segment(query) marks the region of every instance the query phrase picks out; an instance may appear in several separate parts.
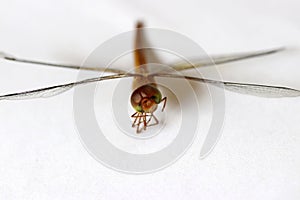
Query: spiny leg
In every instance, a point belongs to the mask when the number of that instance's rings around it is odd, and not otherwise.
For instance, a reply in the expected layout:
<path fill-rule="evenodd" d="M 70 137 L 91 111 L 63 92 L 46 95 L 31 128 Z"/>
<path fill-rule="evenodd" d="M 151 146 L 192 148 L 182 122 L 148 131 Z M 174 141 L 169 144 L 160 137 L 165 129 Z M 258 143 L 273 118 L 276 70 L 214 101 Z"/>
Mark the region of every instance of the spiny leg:
<path fill-rule="evenodd" d="M 159 122 L 157 118 L 155 117 L 153 113 L 146 113 L 136 112 L 130 117 L 135 118 L 132 124 L 132 128 L 133 127 L 137 126 L 136 131 L 137 134 L 141 133 L 142 130 L 146 130 L 147 127 L 152 126 L 159 124 Z M 148 123 L 150 123 L 153 118 L 155 122 L 151 124 Z M 143 124 L 143 127 L 141 127 L 141 124 Z M 149 117 L 148 119 L 146 118 Z"/>
<path fill-rule="evenodd" d="M 135 118 L 132 124 L 132 127 L 135 127 L 137 119 L 138 119 L 139 114 L 140 113 L 136 112 L 132 115 L 130 116 L 133 118 Z M 136 115 L 137 115 L 137 116 L 136 117 Z"/>
<path fill-rule="evenodd" d="M 165 103 L 163 105 L 162 112 L 163 112 L 166 106 L 167 98 L 168 97 L 165 97 L 160 101 Z"/>
<path fill-rule="evenodd" d="M 147 122 L 147 126 L 150 127 L 148 126 L 153 126 L 159 124 L 159 121 L 158 120 L 152 112 L 150 116 L 150 117 Z M 156 121 L 155 122 L 151 124 L 148 123 L 150 122 L 152 118 Z"/>
<path fill-rule="evenodd" d="M 144 129 L 145 131 L 147 126 L 147 122 L 146 118 L 147 114 L 145 113 L 143 113 L 143 119 Z"/>
<path fill-rule="evenodd" d="M 142 122 L 143 113 L 137 112 L 135 113 L 130 117 L 135 118 L 134 122 L 132 123 L 132 127 L 133 127 L 137 126 L 136 133 L 140 133 L 141 132 L 140 125 Z"/>
<path fill-rule="evenodd" d="M 151 113 L 151 114 L 148 120 L 147 119 L 147 124 L 150 122 L 153 116 L 153 113 Z M 149 126 L 150 126 L 150 125 L 149 124 Z"/>
<path fill-rule="evenodd" d="M 142 122 L 142 115 L 144 114 L 140 113 L 139 113 L 137 127 L 136 132 L 137 134 L 141 133 L 142 129 L 140 129 L 140 125 Z"/>
<path fill-rule="evenodd" d="M 155 115 L 153 115 L 154 120 L 156 121 L 154 125 L 159 124 L 159 122 L 157 118 L 156 119 Z"/>

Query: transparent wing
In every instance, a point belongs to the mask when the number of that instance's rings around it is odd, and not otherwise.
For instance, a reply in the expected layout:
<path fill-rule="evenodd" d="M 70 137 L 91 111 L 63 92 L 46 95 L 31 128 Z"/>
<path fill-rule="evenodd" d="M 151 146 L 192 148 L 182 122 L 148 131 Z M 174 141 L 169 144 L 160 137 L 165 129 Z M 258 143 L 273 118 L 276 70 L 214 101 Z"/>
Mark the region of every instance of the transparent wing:
<path fill-rule="evenodd" d="M 295 97 L 300 96 L 300 91 L 298 90 L 286 87 L 254 84 L 240 83 L 220 81 L 205 79 L 196 77 L 184 76 L 169 74 L 153 74 L 149 76 L 158 77 L 165 77 L 172 78 L 185 79 L 204 83 L 208 83 L 218 87 L 223 88 L 230 91 L 244 94 L 253 95 L 263 97 L 270 97 L 274 98 L 283 97 Z M 101 81 L 121 78 L 130 77 L 143 76 L 138 74 L 116 74 L 118 75 L 113 75 L 87 79 L 81 81 L 64 84 L 33 90 L 22 92 L 9 94 L 0 96 L 0 100 L 20 100 L 38 98 L 44 98 L 54 96 L 60 94 L 69 90 L 77 86 L 95 82 L 99 82 Z"/>
<path fill-rule="evenodd" d="M 71 89 L 76 86 L 82 85 L 95 82 L 99 82 L 101 81 L 115 79 L 129 77 L 140 76 L 136 74 L 116 74 L 118 75 L 113 75 L 100 77 L 82 80 L 82 81 L 75 82 L 64 84 L 49 87 L 33 90 L 22 92 L 9 94 L 0 96 L 0 100 L 21 100 L 37 98 L 44 98 L 53 96 L 58 95 Z"/>
<path fill-rule="evenodd" d="M 192 65 L 188 63 L 180 63 L 170 64 L 170 66 L 174 69 L 178 71 L 186 70 L 188 69 L 216 65 L 223 64 L 236 61 L 252 58 L 271 54 L 284 50 L 284 48 L 280 47 L 282 48 L 277 48 L 266 50 L 242 53 L 236 53 L 221 55 L 213 55 L 209 58 L 197 59 L 197 60 L 194 65 Z M 127 73 L 123 70 L 112 68 L 90 67 L 84 66 L 82 67 L 77 65 L 73 65 L 59 64 L 47 62 L 33 60 L 21 58 L 18 58 L 14 56 L 4 52 L 0 52 L 0 58 L 11 61 L 25 63 L 55 67 L 73 69 L 80 70 L 99 71 L 103 71 L 120 74 L 121 73 Z M 167 72 L 167 70 L 163 70 L 163 72 Z"/>
<path fill-rule="evenodd" d="M 274 86 L 255 84 L 240 83 L 221 81 L 212 80 L 194 77 L 169 74 L 153 74 L 150 76 L 163 77 L 185 79 L 199 82 L 206 83 L 234 92 L 244 94 L 257 96 L 262 97 L 278 98 L 283 97 L 296 97 L 300 96 L 300 90 L 298 90 L 286 87 L 278 86 Z"/>
<path fill-rule="evenodd" d="M 280 47 L 282 48 L 277 48 L 265 50 L 249 52 L 241 53 L 236 53 L 220 55 L 213 55 L 209 57 L 211 58 L 198 59 L 198 61 L 193 61 L 194 65 L 193 65 L 189 63 L 181 63 L 171 64 L 171 65 L 175 70 L 180 71 L 194 68 L 211 66 L 214 65 L 218 65 L 233 62 L 256 57 L 268 55 L 284 50 L 284 48 Z"/>
<path fill-rule="evenodd" d="M 119 74 L 122 73 L 126 73 L 125 71 L 118 69 L 110 68 L 92 67 L 83 66 L 83 67 L 76 65 L 59 64 L 47 62 L 32 60 L 22 58 L 18 58 L 9 54 L 2 52 L 0 52 L 0 58 L 11 61 L 25 63 L 40 65 L 63 68 L 79 70 L 98 71 L 115 73 Z"/>

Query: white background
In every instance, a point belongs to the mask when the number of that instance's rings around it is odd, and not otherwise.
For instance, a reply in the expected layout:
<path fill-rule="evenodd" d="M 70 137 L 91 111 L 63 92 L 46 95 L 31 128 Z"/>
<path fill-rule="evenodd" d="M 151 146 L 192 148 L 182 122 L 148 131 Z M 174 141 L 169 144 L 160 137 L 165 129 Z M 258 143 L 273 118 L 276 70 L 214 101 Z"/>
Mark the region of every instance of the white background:
<path fill-rule="evenodd" d="M 145 175 L 129 175 L 116 172 L 103 166 L 92 158 L 83 147 L 77 134 L 73 118 L 72 91 L 50 99 L 22 101 L 0 102 L 0 199 L 235 199 L 300 199 L 300 125 L 299 121 L 300 99 L 266 99 L 230 93 L 226 93 L 226 118 L 221 139 L 212 153 L 203 160 L 197 159 L 205 133 L 201 133 L 187 154 L 172 166 L 156 173 Z M 80 1 L 76 0 L 50 1 L 26 1 L 2 0 L 0 8 L 0 49 L 19 56 L 57 62 L 79 64 L 100 44 L 115 35 L 132 29 L 136 19 L 144 19 L 149 27 L 170 29 L 188 36 L 200 45 L 210 54 L 253 50 L 279 46 L 288 46 L 289 50 L 282 53 L 262 58 L 229 64 L 218 67 L 225 80 L 279 85 L 300 88 L 299 75 L 300 69 L 300 17 L 299 13 L 300 5 L 298 0 L 250 1 L 227 0 L 221 1 L 195 1 L 188 0 L 179 2 L 169 1 Z M 0 61 L 0 93 L 3 94 L 62 83 L 76 79 L 78 72 Z"/>

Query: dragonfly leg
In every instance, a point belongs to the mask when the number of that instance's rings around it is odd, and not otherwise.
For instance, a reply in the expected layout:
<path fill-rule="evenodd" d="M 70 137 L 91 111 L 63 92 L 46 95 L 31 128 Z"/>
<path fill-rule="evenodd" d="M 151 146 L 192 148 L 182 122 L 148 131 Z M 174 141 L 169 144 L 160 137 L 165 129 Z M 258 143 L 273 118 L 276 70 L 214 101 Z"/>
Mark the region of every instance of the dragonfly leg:
<path fill-rule="evenodd" d="M 148 126 L 153 126 L 159 124 L 159 121 L 158 120 L 152 112 L 147 122 L 147 126 L 150 127 Z M 155 122 L 151 124 L 148 123 L 150 122 L 152 118 L 153 118 Z"/>
<path fill-rule="evenodd" d="M 136 112 L 132 115 L 130 116 L 133 118 L 135 118 L 132 124 L 132 128 L 133 127 L 137 126 L 136 131 L 137 134 L 141 133 L 142 129 L 144 129 L 145 130 L 147 126 L 146 119 L 147 115 L 146 113 Z M 140 127 L 142 123 L 144 124 L 143 128 Z"/>
<path fill-rule="evenodd" d="M 163 112 L 166 106 L 167 98 L 168 97 L 165 97 L 160 101 L 165 103 L 163 105 L 162 112 Z"/>
<path fill-rule="evenodd" d="M 146 130 L 147 127 L 152 126 L 159 124 L 159 122 L 157 118 L 155 117 L 153 113 L 146 113 L 136 112 L 130 117 L 134 118 L 134 120 L 132 124 L 132 127 L 138 126 L 136 128 L 136 133 L 138 134 L 142 132 L 142 130 Z M 149 124 L 153 118 L 154 122 L 155 123 Z M 141 125 L 142 124 L 144 125 Z"/>
<path fill-rule="evenodd" d="M 137 133 L 139 133 L 140 132 L 139 127 L 142 122 L 142 120 L 141 122 L 142 116 L 143 114 L 139 112 L 134 113 L 131 117 L 134 118 L 135 118 L 132 124 L 132 128 L 133 127 L 137 126 Z"/>
<path fill-rule="evenodd" d="M 142 116 L 143 114 L 142 113 L 138 113 L 138 117 L 137 115 L 138 120 L 136 132 L 137 134 L 141 133 L 142 129 L 140 129 L 140 125 L 142 122 Z"/>
<path fill-rule="evenodd" d="M 143 115 L 143 121 L 144 127 L 143 127 L 145 131 L 148 124 L 147 123 L 147 118 L 146 120 L 147 115 L 145 112 Z"/>
<path fill-rule="evenodd" d="M 138 112 L 136 112 L 132 115 L 130 116 L 133 118 L 135 118 L 132 124 L 132 127 L 135 127 L 138 117 L 139 113 L 138 115 Z"/>
<path fill-rule="evenodd" d="M 147 125 L 149 126 L 151 125 L 148 125 L 151 120 L 153 116 L 152 112 L 148 120 L 147 121 Z"/>

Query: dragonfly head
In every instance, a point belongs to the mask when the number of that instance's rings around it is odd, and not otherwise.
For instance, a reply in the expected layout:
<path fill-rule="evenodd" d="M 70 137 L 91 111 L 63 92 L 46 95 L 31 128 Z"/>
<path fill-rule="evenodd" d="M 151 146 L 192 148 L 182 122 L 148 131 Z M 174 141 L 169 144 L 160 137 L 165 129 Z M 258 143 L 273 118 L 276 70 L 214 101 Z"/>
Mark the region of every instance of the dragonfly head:
<path fill-rule="evenodd" d="M 161 102 L 162 98 L 161 92 L 154 86 L 150 84 L 146 84 L 148 85 L 144 85 L 138 88 L 132 93 L 131 98 L 131 104 L 134 109 L 138 112 L 141 112 L 152 113 L 157 109 L 157 105 Z"/>

